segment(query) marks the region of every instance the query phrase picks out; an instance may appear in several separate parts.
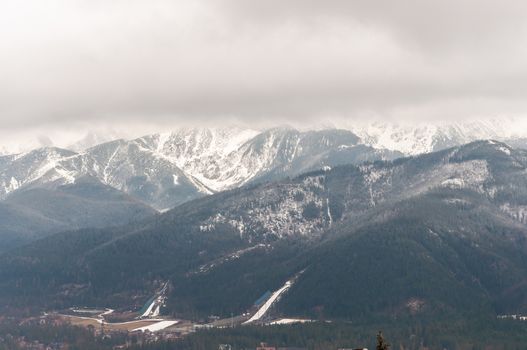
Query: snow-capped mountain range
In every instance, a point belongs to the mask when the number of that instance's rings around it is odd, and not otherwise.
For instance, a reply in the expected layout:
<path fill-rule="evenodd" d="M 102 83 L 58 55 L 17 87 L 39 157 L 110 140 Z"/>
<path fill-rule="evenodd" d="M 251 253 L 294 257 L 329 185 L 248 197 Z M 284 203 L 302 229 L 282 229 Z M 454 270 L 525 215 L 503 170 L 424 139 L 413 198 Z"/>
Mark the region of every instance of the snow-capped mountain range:
<path fill-rule="evenodd" d="M 37 186 L 56 186 L 74 183 L 77 178 L 88 176 L 96 178 L 104 184 L 109 185 L 145 202 L 160 210 L 168 208 L 197 197 L 223 190 L 231 189 L 250 182 L 295 175 L 303 172 L 346 163 L 357 163 L 368 160 L 393 159 L 401 154 L 380 150 L 361 144 L 359 138 L 350 131 L 338 130 L 324 130 L 303 132 L 290 128 L 279 128 L 260 131 L 238 128 L 219 129 L 181 129 L 171 133 L 154 134 L 131 140 L 117 140 L 101 144 L 80 152 L 50 147 L 42 148 L 19 154 L 0 157 L 0 199 L 17 190 Z"/>
<path fill-rule="evenodd" d="M 46 147 L 12 155 L 0 156 L 0 198 L 6 198 L 15 191 L 40 186 L 50 187 L 73 183 L 80 177 L 90 176 L 147 203 L 160 211 L 198 197 L 220 191 L 231 189 L 253 182 L 281 178 L 336 165 L 396 158 L 405 155 L 414 155 L 434 151 L 480 139 L 492 139 L 504 141 L 520 148 L 525 142 L 521 119 L 498 119 L 490 121 L 460 123 L 416 124 L 374 123 L 350 126 L 348 130 L 329 128 L 319 130 L 303 131 L 288 127 L 259 130 L 237 127 L 215 128 L 185 128 L 166 133 L 158 133 L 130 140 L 120 139 L 89 146 L 111 136 L 89 135 L 69 149 Z"/>
<path fill-rule="evenodd" d="M 418 122 L 414 123 L 406 122 L 389 122 L 354 123 L 345 127 L 360 137 L 364 143 L 380 149 L 385 149 L 398 151 L 406 155 L 414 155 L 432 152 L 451 147 L 468 143 L 477 140 L 486 140 L 490 139 L 508 142 L 515 144 L 519 142 L 523 143 L 527 136 L 527 120 L 511 117 L 503 117 L 476 121 L 454 122 Z"/>

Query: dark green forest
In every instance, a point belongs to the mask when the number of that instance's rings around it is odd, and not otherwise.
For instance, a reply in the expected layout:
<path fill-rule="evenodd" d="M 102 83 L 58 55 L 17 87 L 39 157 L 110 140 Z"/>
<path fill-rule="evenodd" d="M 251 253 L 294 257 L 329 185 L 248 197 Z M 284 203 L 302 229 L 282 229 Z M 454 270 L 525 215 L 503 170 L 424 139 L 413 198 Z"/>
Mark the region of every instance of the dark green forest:
<path fill-rule="evenodd" d="M 218 349 L 219 344 L 229 344 L 236 350 L 253 349 L 262 341 L 274 346 L 289 347 L 304 347 L 310 350 L 327 350 L 341 348 L 375 348 L 377 331 L 381 330 L 391 349 L 419 350 L 424 349 L 437 349 L 460 350 L 487 349 L 506 350 L 525 349 L 524 345 L 527 340 L 527 324 L 503 320 L 486 323 L 475 320 L 471 323 L 455 322 L 426 322 L 407 319 L 400 319 L 396 327 L 393 323 L 375 324 L 355 324 L 348 322 L 317 323 L 282 326 L 251 326 L 223 329 L 202 330 L 175 341 L 164 341 L 143 345 L 133 345 L 136 340 L 131 336 L 114 334 L 109 338 L 103 339 L 94 336 L 92 332 L 84 328 L 69 326 L 34 325 L 20 325 L 16 323 L 4 322 L 0 323 L 0 349 L 11 350 L 24 349 L 17 344 L 21 338 L 28 342 L 37 341 L 41 344 L 52 345 L 67 345 L 69 350 L 108 350 L 117 345 L 128 343 L 133 350 L 201 350 Z"/>
<path fill-rule="evenodd" d="M 405 349 L 409 350 L 430 349 L 466 350 L 481 349 L 525 349 L 527 325 L 510 322 L 494 322 L 487 324 L 476 322 L 471 323 L 443 322 L 418 322 L 408 319 L 400 321 L 395 327 L 393 323 L 356 325 L 347 322 L 303 324 L 286 326 L 244 327 L 228 329 L 200 331 L 174 343 L 164 343 L 138 347 L 135 349 L 156 350 L 166 349 L 183 350 L 198 350 L 217 349 L 219 344 L 230 344 L 235 349 L 253 349 L 262 341 L 274 346 L 291 347 L 305 347 L 310 350 L 330 350 L 340 348 L 362 348 L 375 349 L 377 332 L 381 330 L 391 349 Z"/>

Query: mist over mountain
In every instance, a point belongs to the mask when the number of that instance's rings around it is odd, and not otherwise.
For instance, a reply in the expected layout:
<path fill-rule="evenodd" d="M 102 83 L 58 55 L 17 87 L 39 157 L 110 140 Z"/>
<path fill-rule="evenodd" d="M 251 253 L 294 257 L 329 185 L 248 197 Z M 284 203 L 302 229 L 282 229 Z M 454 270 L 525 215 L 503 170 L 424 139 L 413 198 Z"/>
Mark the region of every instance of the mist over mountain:
<path fill-rule="evenodd" d="M 362 143 L 375 146 L 377 148 L 398 151 L 407 155 L 430 152 L 482 139 L 494 139 L 506 142 L 516 142 L 527 138 L 527 123 L 523 117 L 501 117 L 461 120 L 447 120 L 425 121 L 402 119 L 396 121 L 379 119 L 374 117 L 370 119 L 330 120 L 320 125 L 311 121 L 304 123 L 293 122 L 291 127 L 284 127 L 272 122 L 268 127 L 259 125 L 255 128 L 247 127 L 247 123 L 229 122 L 227 126 L 180 127 L 165 127 L 156 129 L 173 130 L 172 134 L 180 134 L 193 129 L 196 133 L 199 129 L 222 130 L 225 134 L 230 129 L 234 134 L 243 130 L 249 135 L 254 136 L 269 129 L 296 128 L 303 131 L 312 130 L 337 129 L 350 131 L 360 137 Z M 37 148 L 54 146 L 80 152 L 97 145 L 119 139 L 131 140 L 137 138 L 130 135 L 154 135 L 167 133 L 145 132 L 141 129 L 156 130 L 155 126 L 142 127 L 131 125 L 120 126 L 116 125 L 111 127 L 92 130 L 83 134 L 67 132 L 61 132 L 59 128 L 49 136 L 33 136 L 27 135 L 14 141 L 8 139 L 0 142 L 0 155 L 6 155 L 27 152 Z M 222 147 L 220 143 L 214 147 Z"/>
<path fill-rule="evenodd" d="M 57 232 L 88 227 L 105 227 L 122 225 L 149 217 L 157 213 L 154 209 L 143 203 L 123 193 L 92 178 L 80 178 L 72 184 L 39 187 L 39 186 L 29 187 L 13 192 L 4 200 L 0 202 L 0 252 L 7 251 L 21 245 Z"/>

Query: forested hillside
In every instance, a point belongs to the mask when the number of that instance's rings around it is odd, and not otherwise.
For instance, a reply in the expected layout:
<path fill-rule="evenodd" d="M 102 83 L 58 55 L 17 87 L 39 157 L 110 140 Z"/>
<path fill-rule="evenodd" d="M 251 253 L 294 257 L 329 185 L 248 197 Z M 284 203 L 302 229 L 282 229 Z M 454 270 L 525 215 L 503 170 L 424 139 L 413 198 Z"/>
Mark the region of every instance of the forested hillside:
<path fill-rule="evenodd" d="M 66 306 L 74 304 L 95 305 L 140 305 L 164 281 L 170 281 L 170 293 L 165 313 L 197 319 L 214 313 L 222 316 L 243 312 L 267 290 L 275 290 L 293 276 L 299 274 L 295 283 L 273 310 L 277 314 L 324 319 L 359 320 L 397 319 L 403 317 L 464 319 L 471 314 L 489 320 L 502 313 L 520 313 L 527 309 L 527 284 L 523 281 L 527 271 L 526 229 L 523 209 L 527 202 L 525 170 L 527 163 L 526 152 L 512 149 L 501 143 L 485 141 L 422 156 L 356 166 L 350 165 L 303 175 L 294 179 L 248 186 L 192 201 L 164 214 L 125 227 L 62 233 L 49 237 L 0 257 L 0 297 L 10 305 L 30 304 L 36 307 Z"/>

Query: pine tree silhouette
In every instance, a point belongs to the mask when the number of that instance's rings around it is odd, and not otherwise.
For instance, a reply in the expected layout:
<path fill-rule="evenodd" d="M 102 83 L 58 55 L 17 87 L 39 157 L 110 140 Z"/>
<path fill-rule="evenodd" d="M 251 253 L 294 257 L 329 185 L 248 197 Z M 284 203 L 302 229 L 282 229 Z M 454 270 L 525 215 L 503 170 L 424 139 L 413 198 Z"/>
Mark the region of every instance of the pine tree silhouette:
<path fill-rule="evenodd" d="M 377 335 L 377 341 L 376 350 L 388 350 L 390 346 L 391 345 L 387 343 L 384 338 L 381 331 L 379 331 L 379 333 Z"/>

